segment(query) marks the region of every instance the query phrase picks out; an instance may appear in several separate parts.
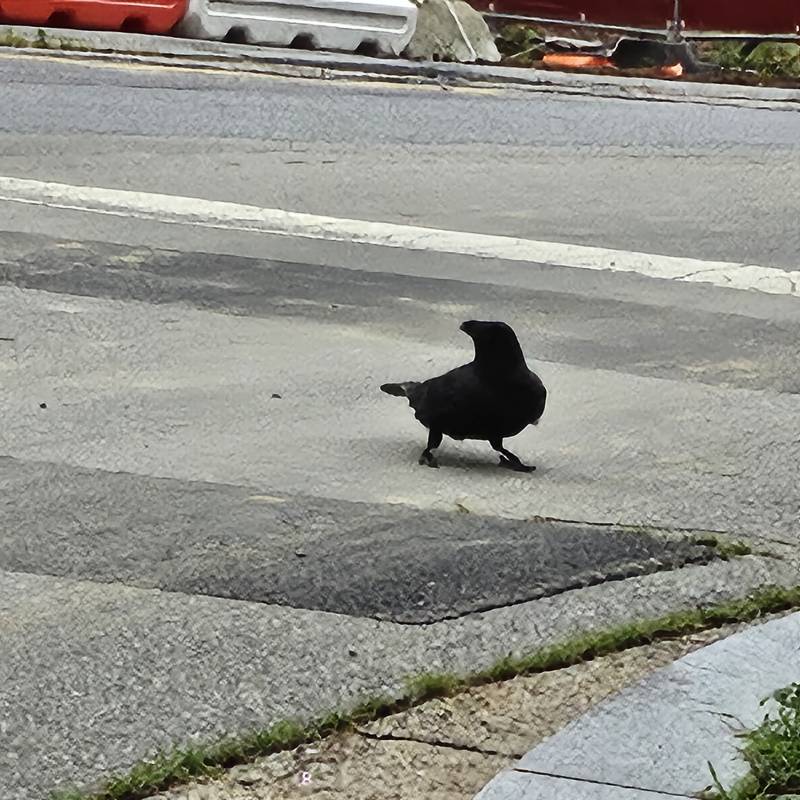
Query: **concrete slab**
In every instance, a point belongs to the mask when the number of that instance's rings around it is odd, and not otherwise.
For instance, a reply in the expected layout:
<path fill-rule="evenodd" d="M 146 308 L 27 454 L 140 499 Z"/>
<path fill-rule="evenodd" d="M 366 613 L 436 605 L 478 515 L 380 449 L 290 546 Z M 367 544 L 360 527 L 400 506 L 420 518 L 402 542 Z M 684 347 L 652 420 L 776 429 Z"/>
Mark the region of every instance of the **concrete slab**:
<path fill-rule="evenodd" d="M 690 654 L 605 701 L 524 756 L 516 766 L 522 770 L 585 781 L 635 787 L 650 792 L 694 796 L 712 785 L 708 762 L 712 764 L 723 784 L 728 786 L 746 774 L 748 767 L 739 754 L 741 744 L 735 734 L 758 726 L 766 711 L 760 703 L 775 691 L 800 680 L 800 614 L 795 614 L 751 628 Z"/>
<path fill-rule="evenodd" d="M 482 14 L 462 0 L 424 0 L 420 5 L 415 32 L 404 54 L 409 59 L 431 62 L 496 63 L 502 59 L 495 41 L 495 33 L 491 31 Z"/>
<path fill-rule="evenodd" d="M 492 781 L 476 796 L 474 800 L 667 800 L 684 797 L 679 795 L 648 791 L 627 787 L 575 780 L 508 769 Z"/>

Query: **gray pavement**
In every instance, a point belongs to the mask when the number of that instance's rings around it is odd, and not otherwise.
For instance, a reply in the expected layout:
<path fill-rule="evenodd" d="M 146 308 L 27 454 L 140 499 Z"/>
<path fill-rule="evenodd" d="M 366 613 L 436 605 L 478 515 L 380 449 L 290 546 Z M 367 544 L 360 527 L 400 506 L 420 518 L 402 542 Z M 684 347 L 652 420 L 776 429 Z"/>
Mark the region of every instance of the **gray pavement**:
<path fill-rule="evenodd" d="M 346 705 L 368 692 L 399 691 L 405 676 L 421 669 L 471 670 L 586 630 L 741 596 L 763 584 L 796 582 L 794 561 L 760 556 L 666 570 L 700 557 L 676 533 L 522 521 L 540 515 L 601 522 L 722 529 L 779 553 L 796 544 L 796 497 L 791 476 L 797 394 L 770 388 L 770 359 L 790 346 L 794 323 L 769 324 L 672 309 L 675 330 L 684 330 L 686 357 L 677 367 L 656 336 L 633 341 L 657 306 L 634 311 L 626 324 L 615 301 L 594 300 L 583 314 L 572 297 L 464 283 L 339 270 L 16 235 L 4 237 L 0 307 L 3 496 L 13 499 L 3 509 L 3 695 L 8 739 L 5 791 L 25 800 L 54 785 L 93 780 L 161 747 Z M 387 371 L 443 368 L 466 355 L 456 322 L 482 308 L 481 298 L 520 326 L 525 348 L 536 353 L 535 331 L 551 331 L 550 345 L 579 360 L 577 340 L 594 342 L 584 366 L 535 360 L 553 389 L 549 421 L 516 444 L 539 462 L 538 472 L 524 478 L 499 469 L 491 452 L 477 444 L 448 445 L 438 472 L 415 464 L 423 433 L 403 406 L 375 390 Z M 736 361 L 737 325 L 753 324 L 755 378 Z M 713 348 L 728 374 L 685 366 L 705 363 Z M 613 354 L 614 364 L 590 366 L 604 352 Z M 631 325 L 630 351 L 623 346 L 623 325 Z M 547 309 L 540 326 L 529 323 L 539 308 Z M 39 749 L 34 729 L 50 732 Z"/>
<path fill-rule="evenodd" d="M 318 714 L 373 692 L 398 693 L 407 674 L 424 669 L 466 671 L 593 629 L 736 598 L 768 583 L 794 584 L 800 500 L 793 474 L 800 454 L 796 360 L 800 306 L 795 299 L 615 274 L 195 228 L 2 203 L 0 212 L 0 474 L 5 502 L 0 509 L 0 796 L 38 800 L 54 785 L 90 782 L 169 745 Z M 319 83 L 2 59 L 0 101 L 14 112 L 0 118 L 0 174 L 122 188 L 180 193 L 345 216 L 382 219 L 795 267 L 797 242 L 791 172 L 776 171 L 796 160 L 796 118 L 777 111 L 643 105 L 613 101 Z M 457 329 L 462 319 L 507 318 L 551 392 L 543 423 L 511 444 L 539 469 L 526 477 L 500 470 L 490 447 L 477 443 L 445 444 L 439 471 L 416 465 L 425 434 L 404 405 L 376 390 L 382 381 L 425 376 L 469 359 L 469 342 Z M 761 554 L 724 562 L 689 544 L 678 529 L 717 530 L 753 541 Z"/>
<path fill-rule="evenodd" d="M 280 273 L 259 263 L 249 265 L 267 285 L 249 290 L 234 273 L 211 279 L 194 272 L 200 256 L 172 264 L 174 281 L 205 295 L 201 305 L 107 298 L 105 289 L 70 271 L 71 294 L 5 287 L 0 292 L 4 336 L 16 339 L 17 357 L 0 390 L 9 418 L 1 436 L 5 454 L 21 459 L 72 463 L 77 466 L 268 488 L 266 493 L 313 494 L 333 499 L 407 505 L 453 512 L 460 504 L 473 512 L 523 518 L 534 516 L 737 532 L 770 539 L 796 541 L 798 508 L 793 471 L 800 449 L 794 430 L 800 402 L 797 394 L 728 385 L 709 385 L 696 377 L 711 372 L 747 375 L 752 369 L 732 338 L 713 359 L 707 329 L 718 327 L 714 318 L 696 317 L 685 338 L 697 361 L 685 360 L 677 370 L 655 326 L 651 348 L 634 325 L 628 355 L 611 327 L 584 355 L 602 343 L 615 349 L 616 363 L 596 366 L 539 360 L 538 330 L 558 331 L 560 315 L 570 340 L 594 339 L 592 324 L 575 310 L 548 303 L 546 315 L 531 313 L 544 304 L 520 294 L 503 302 L 503 317 L 520 330 L 522 345 L 552 391 L 543 423 L 513 440 L 518 451 L 540 469 L 527 479 L 498 469 L 495 455 L 484 442 L 446 443 L 441 452 L 442 471 L 427 473 L 416 464 L 426 434 L 405 405 L 378 392 L 380 382 L 433 375 L 470 358 L 469 340 L 456 329 L 460 319 L 484 315 L 486 308 L 451 285 L 447 300 L 437 301 L 423 282 L 405 281 L 401 294 L 379 289 L 371 298 L 347 297 L 353 272 L 340 272 L 341 290 L 317 283 L 300 264 L 291 269 L 292 282 L 305 288 L 297 296 L 276 284 Z M 264 316 L 247 313 L 207 287 L 209 282 L 264 296 L 277 295 L 282 310 Z M 96 244 L 100 259 L 132 273 L 117 284 L 160 296 L 160 290 L 141 277 L 141 254 L 118 252 L 115 257 Z M 630 361 L 649 366 L 645 377 L 625 368 Z M 751 360 L 780 371 L 761 350 Z M 792 353 L 792 332 L 774 352 Z M 143 257 L 158 272 L 158 255 Z M 35 251 L 24 262 L 37 263 Z"/>
<path fill-rule="evenodd" d="M 724 786 L 730 787 L 749 770 L 741 754 L 742 741 L 737 735 L 758 726 L 775 704 L 762 705 L 774 692 L 800 680 L 800 615 L 793 614 L 733 635 L 687 655 L 601 703 L 529 752 L 509 771 L 500 774 L 477 796 L 475 800 L 563 800 L 642 800 L 649 797 L 694 797 L 713 788 L 709 762 Z"/>

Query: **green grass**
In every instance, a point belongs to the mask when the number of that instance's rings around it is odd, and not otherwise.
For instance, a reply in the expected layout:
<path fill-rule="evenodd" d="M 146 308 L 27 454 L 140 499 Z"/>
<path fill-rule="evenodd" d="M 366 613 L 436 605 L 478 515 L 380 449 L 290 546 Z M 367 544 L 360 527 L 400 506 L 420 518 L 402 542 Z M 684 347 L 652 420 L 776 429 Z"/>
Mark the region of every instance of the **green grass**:
<path fill-rule="evenodd" d="M 800 48 L 797 44 L 776 42 L 763 42 L 748 54 L 743 44 L 731 41 L 723 41 L 709 47 L 703 54 L 703 59 L 730 70 L 752 70 L 764 79 L 783 77 L 795 78 L 800 76 Z"/>
<path fill-rule="evenodd" d="M 13 29 L 9 29 L 7 32 L 0 34 L 0 47 L 5 47 L 22 48 L 31 46 L 30 40 L 14 33 Z"/>
<path fill-rule="evenodd" d="M 735 40 L 722 40 L 717 42 L 703 43 L 699 45 L 702 60 L 732 71 L 748 71 L 756 73 L 763 80 L 800 77 L 800 45 L 793 43 L 763 41 L 749 53 L 745 43 Z M 496 43 L 503 58 L 502 63 L 512 66 L 531 66 L 543 57 L 545 50 L 542 33 L 534 27 L 518 23 L 501 27 L 496 34 Z"/>
<path fill-rule="evenodd" d="M 800 684 L 794 684 L 773 695 L 777 703 L 777 710 L 766 718 L 760 727 L 744 736 L 743 754 L 750 767 L 750 773 L 734 787 L 727 790 L 722 787 L 711 764 L 709 765 L 716 788 L 716 799 L 721 800 L 762 800 L 800 793 Z"/>
<path fill-rule="evenodd" d="M 498 49 L 503 57 L 503 63 L 512 66 L 528 66 L 542 58 L 545 50 L 543 36 L 536 28 L 522 24 L 515 23 L 503 27 L 496 36 L 496 42 Z"/>
<path fill-rule="evenodd" d="M 753 554 L 751 546 L 744 541 L 733 539 L 725 535 L 714 533 L 707 533 L 693 536 L 692 541 L 698 545 L 704 545 L 713 548 L 721 559 L 726 560 Z"/>
<path fill-rule="evenodd" d="M 39 29 L 35 39 L 31 39 L 25 36 L 16 33 L 10 27 L 6 32 L 0 33 L 0 47 L 21 48 L 30 48 L 56 50 L 89 51 L 89 48 L 67 38 L 55 37 L 49 37 L 43 29 Z"/>
<path fill-rule="evenodd" d="M 218 776 L 224 769 L 276 752 L 290 749 L 408 709 L 435 698 L 452 696 L 469 688 L 526 675 L 558 669 L 659 640 L 678 637 L 732 623 L 751 621 L 764 615 L 800 607 L 800 588 L 767 587 L 744 599 L 716 606 L 673 613 L 656 619 L 638 621 L 606 630 L 588 633 L 522 656 L 507 656 L 488 669 L 462 676 L 428 673 L 410 676 L 400 698 L 378 697 L 369 698 L 347 711 L 335 711 L 307 724 L 289 720 L 281 722 L 269 728 L 242 736 L 161 754 L 140 763 L 126 774 L 112 777 L 98 790 L 88 793 L 72 790 L 53 793 L 52 800 L 140 800 L 165 789 L 197 778 Z M 752 800 L 737 797 L 733 800 Z"/>

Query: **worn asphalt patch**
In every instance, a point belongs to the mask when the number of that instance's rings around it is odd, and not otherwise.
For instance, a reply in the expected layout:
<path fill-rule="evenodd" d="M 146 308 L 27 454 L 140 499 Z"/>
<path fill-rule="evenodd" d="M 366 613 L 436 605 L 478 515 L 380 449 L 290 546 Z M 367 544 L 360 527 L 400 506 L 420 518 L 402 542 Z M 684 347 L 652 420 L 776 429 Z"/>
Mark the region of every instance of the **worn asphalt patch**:
<path fill-rule="evenodd" d="M 622 371 L 643 376 L 677 378 L 693 382 L 800 393 L 800 380 L 794 367 L 800 327 L 796 321 L 777 323 L 747 316 L 739 297 L 734 312 L 710 314 L 688 308 L 678 299 L 667 307 L 593 296 L 590 304 L 575 294 L 495 284 L 487 297 L 484 286 L 467 280 L 414 277 L 399 274 L 357 271 L 351 268 L 290 263 L 199 252 L 184 252 L 93 242 L 64 241 L 43 236 L 3 233 L 0 255 L 0 281 L 19 287 L 72 295 L 161 304 L 179 303 L 214 312 L 264 318 L 303 316 L 316 321 L 351 324 L 370 329 L 390 323 L 399 331 L 423 326 L 447 338 L 468 315 L 525 320 L 526 327 L 535 331 L 536 357 L 540 360 Z M 506 277 L 506 270 L 496 263 L 495 271 Z M 580 336 L 575 336 L 575 320 L 579 320 Z"/>
<path fill-rule="evenodd" d="M 7 500 L 0 519 L 0 570 L 112 582 L 151 588 L 421 624 L 527 601 L 598 583 L 712 560 L 715 552 L 682 536 L 673 537 L 622 528 L 558 522 L 535 522 L 495 518 L 460 512 L 423 512 L 401 506 L 278 497 L 241 487 L 112 473 L 0 458 L 0 485 Z"/>

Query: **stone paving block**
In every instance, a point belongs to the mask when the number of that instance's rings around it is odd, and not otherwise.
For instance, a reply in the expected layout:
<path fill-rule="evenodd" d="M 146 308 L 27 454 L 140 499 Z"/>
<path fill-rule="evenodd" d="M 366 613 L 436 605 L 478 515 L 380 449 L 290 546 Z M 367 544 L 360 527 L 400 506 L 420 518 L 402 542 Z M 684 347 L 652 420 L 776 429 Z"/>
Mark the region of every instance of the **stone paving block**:
<path fill-rule="evenodd" d="M 511 770 L 507 770 L 501 773 L 476 796 L 473 800 L 659 800 L 676 799 L 676 795 L 661 793 L 612 785 L 608 785 Z"/>
<path fill-rule="evenodd" d="M 712 763 L 723 785 L 729 785 L 747 773 L 747 765 L 739 756 L 740 741 L 735 733 L 758 726 L 767 710 L 759 703 L 774 692 L 800 679 L 800 614 L 794 614 L 749 629 L 686 656 L 604 702 L 522 757 L 518 768 L 583 780 L 638 787 L 651 791 L 693 796 L 712 784 L 708 763 Z"/>

